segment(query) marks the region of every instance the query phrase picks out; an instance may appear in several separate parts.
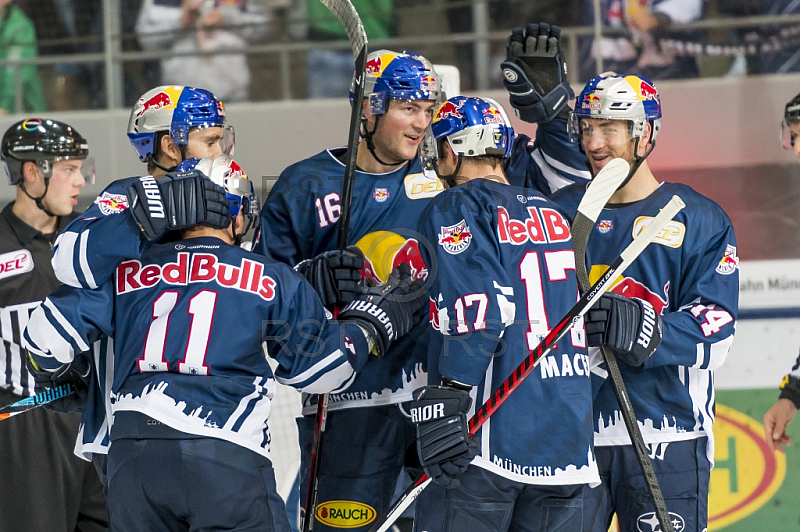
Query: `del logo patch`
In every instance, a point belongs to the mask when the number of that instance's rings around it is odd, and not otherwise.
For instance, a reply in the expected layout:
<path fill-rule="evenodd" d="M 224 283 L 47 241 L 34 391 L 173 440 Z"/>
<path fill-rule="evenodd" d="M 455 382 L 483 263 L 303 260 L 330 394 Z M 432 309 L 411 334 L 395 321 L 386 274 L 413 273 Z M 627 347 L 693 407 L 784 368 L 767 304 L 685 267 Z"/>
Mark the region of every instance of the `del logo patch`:
<path fill-rule="evenodd" d="M 107 215 L 120 213 L 128 208 L 128 200 L 126 195 L 122 194 L 111 194 L 107 192 L 103 192 L 103 194 L 95 199 L 94 203 L 98 205 L 102 214 Z"/>
<path fill-rule="evenodd" d="M 26 248 L 14 251 L 8 252 L 0 255 L 0 279 L 4 279 L 25 273 L 33 270 L 33 262 L 31 253 Z"/>
<path fill-rule="evenodd" d="M 444 187 L 440 179 L 432 172 L 409 174 L 404 180 L 405 191 L 408 198 L 413 200 L 431 198 L 443 191 Z"/>
<path fill-rule="evenodd" d="M 320 522 L 326 525 L 337 528 L 356 528 L 361 527 L 370 523 L 376 518 L 376 510 L 369 505 L 358 502 L 352 501 L 337 500 L 324 502 L 318 505 L 315 514 L 316 519 Z"/>
<path fill-rule="evenodd" d="M 738 268 L 739 264 L 736 247 L 731 245 L 727 245 L 724 255 L 720 262 L 716 268 L 716 272 L 725 275 L 731 274 Z"/>
<path fill-rule="evenodd" d="M 448 254 L 459 254 L 468 248 L 472 239 L 472 235 L 464 219 L 452 226 L 441 226 L 438 238 L 438 242 Z"/>

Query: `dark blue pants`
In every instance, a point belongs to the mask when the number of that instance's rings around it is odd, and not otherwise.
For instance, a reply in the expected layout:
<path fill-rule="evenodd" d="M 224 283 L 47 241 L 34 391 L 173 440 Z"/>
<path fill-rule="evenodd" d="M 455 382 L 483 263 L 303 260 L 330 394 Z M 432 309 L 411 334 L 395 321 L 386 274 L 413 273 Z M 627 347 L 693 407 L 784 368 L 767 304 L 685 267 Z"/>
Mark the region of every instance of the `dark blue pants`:
<path fill-rule="evenodd" d="M 478 467 L 472 464 L 463 475 L 459 477 L 460 487 L 445 489 L 432 482 L 417 500 L 414 530 L 420 532 L 578 532 L 584 529 L 582 522 L 582 487 L 578 485 L 564 485 L 550 486 L 526 484 L 510 480 Z"/>
<path fill-rule="evenodd" d="M 655 532 L 660 530 L 655 516 L 653 503 L 632 446 L 595 447 L 602 485 L 595 488 L 584 488 L 584 521 L 592 524 L 591 532 L 607 532 L 615 511 L 617 514 L 621 532 Z M 702 531 L 707 528 L 708 496 L 710 464 L 706 456 L 707 437 L 698 439 L 664 444 L 657 447 L 653 464 L 674 528 L 676 532 Z"/>
<path fill-rule="evenodd" d="M 415 479 L 421 472 L 416 451 L 415 427 L 397 404 L 377 407 L 339 410 L 328 413 L 326 429 L 319 471 L 317 518 L 314 527 L 314 532 L 340 532 L 344 527 L 353 532 L 368 531 L 376 516 L 389 509 L 397 481 L 404 466 Z M 305 505 L 308 480 L 308 465 L 315 426 L 315 415 L 298 418 L 299 437 L 301 448 L 300 504 Z"/>
<path fill-rule="evenodd" d="M 112 529 L 116 532 L 151 532 L 236 530 L 241 531 L 290 532 L 285 506 L 277 492 L 272 465 L 268 459 L 252 451 L 226 441 L 212 438 L 178 439 L 140 439 L 124 438 L 113 440 L 108 457 L 108 503 Z"/>

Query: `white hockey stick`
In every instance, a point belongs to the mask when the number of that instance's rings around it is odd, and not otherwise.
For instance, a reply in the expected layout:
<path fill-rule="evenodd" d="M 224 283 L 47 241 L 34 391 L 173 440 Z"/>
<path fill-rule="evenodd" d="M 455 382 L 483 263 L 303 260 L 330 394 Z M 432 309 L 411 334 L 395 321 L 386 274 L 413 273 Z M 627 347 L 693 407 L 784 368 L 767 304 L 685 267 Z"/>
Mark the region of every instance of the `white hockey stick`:
<path fill-rule="evenodd" d="M 685 205 L 678 196 L 673 196 L 657 216 L 641 231 L 594 285 L 582 295 L 580 299 L 532 352 L 493 393 L 489 400 L 479 408 L 469 422 L 470 436 L 474 435 L 484 423 L 531 372 L 539 362 L 553 347 L 583 316 L 605 292 L 609 290 L 615 281 Z M 419 495 L 432 480 L 424 473 L 412 484 L 379 520 L 370 528 L 369 532 L 386 532 L 400 515 Z"/>

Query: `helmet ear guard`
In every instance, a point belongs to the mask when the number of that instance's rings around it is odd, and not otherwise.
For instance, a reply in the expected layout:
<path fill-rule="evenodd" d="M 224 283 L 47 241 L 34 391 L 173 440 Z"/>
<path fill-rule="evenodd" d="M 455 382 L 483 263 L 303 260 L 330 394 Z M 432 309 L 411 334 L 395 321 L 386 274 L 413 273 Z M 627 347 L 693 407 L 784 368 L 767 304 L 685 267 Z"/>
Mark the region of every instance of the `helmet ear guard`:
<path fill-rule="evenodd" d="M 792 132 L 791 126 L 793 125 L 800 124 L 800 94 L 798 94 L 786 104 L 783 121 L 781 123 L 781 143 L 784 150 L 792 150 L 794 146 L 797 135 Z"/>

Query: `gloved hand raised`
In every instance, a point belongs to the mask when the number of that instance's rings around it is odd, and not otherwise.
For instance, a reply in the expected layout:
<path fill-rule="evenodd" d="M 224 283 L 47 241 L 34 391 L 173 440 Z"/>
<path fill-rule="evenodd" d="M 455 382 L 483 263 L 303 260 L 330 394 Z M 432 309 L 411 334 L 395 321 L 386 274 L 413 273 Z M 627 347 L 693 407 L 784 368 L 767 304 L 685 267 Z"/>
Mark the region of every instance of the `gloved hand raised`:
<path fill-rule="evenodd" d="M 364 255 L 358 247 L 352 245 L 345 250 L 336 250 L 323 252 L 311 259 L 304 260 L 295 266 L 295 270 L 302 274 L 313 287 L 319 295 L 323 305 L 330 308 L 334 306 L 343 306 L 353 301 L 360 290 L 359 283 L 365 262 Z"/>
<path fill-rule="evenodd" d="M 417 439 L 417 448 L 421 464 L 428 475 L 436 483 L 445 487 L 458 487 L 460 483 L 457 477 L 464 473 L 477 452 L 477 443 L 470 439 L 466 414 L 471 404 L 471 399 L 467 391 L 448 386 L 426 386 L 415 391 L 410 409 L 412 420 L 416 425 Z"/>
<path fill-rule="evenodd" d="M 609 346 L 626 363 L 633 366 L 640 366 L 652 355 L 661 341 L 662 335 L 662 319 L 650 303 L 636 298 L 629 298 L 613 293 L 605 293 L 585 315 L 584 322 L 589 346 Z"/>
<path fill-rule="evenodd" d="M 425 302 L 422 280 L 412 281 L 409 264 L 403 263 L 393 270 L 385 284 L 368 288 L 361 287 L 362 292 L 338 314 L 339 321 L 351 320 L 367 325 L 367 329 L 374 333 L 378 356 L 383 356 L 388 350 L 391 342 L 404 335 L 419 321 L 418 311 Z"/>
<path fill-rule="evenodd" d="M 130 211 L 148 241 L 157 240 L 168 231 L 184 229 L 197 225 L 204 225 L 217 229 L 227 228 L 231 224 L 230 205 L 223 188 L 215 184 L 200 171 L 191 170 L 184 172 L 171 172 L 158 179 L 148 176 L 143 176 L 132 183 L 127 190 Z"/>
<path fill-rule="evenodd" d="M 567 117 L 569 100 L 575 97 L 567 79 L 566 66 L 560 44 L 560 28 L 544 23 L 528 23 L 525 31 L 521 28 L 514 28 L 507 42 L 507 59 L 501 63 L 504 80 L 504 84 L 510 95 L 510 102 L 521 119 L 529 123 L 547 122 L 558 116 Z"/>

